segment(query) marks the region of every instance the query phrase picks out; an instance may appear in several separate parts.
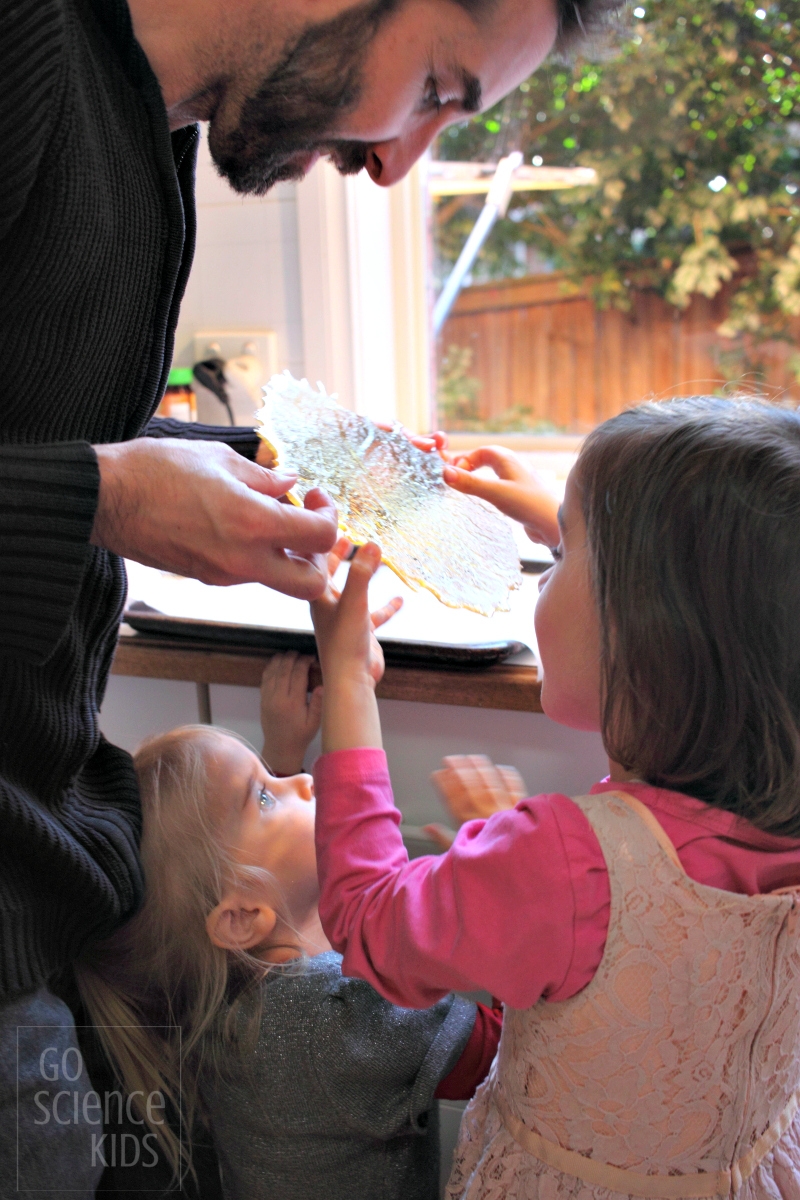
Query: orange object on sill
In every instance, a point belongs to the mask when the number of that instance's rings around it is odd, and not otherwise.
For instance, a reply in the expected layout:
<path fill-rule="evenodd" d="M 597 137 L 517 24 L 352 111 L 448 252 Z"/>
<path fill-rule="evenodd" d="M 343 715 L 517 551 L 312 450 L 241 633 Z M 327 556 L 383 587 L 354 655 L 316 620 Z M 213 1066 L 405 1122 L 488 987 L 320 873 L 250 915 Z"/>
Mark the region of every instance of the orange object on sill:
<path fill-rule="evenodd" d="M 197 420 L 197 403 L 194 388 L 194 378 L 191 368 L 173 368 L 170 372 L 166 390 L 155 415 L 159 417 L 176 419 L 188 422 L 193 422 Z"/>

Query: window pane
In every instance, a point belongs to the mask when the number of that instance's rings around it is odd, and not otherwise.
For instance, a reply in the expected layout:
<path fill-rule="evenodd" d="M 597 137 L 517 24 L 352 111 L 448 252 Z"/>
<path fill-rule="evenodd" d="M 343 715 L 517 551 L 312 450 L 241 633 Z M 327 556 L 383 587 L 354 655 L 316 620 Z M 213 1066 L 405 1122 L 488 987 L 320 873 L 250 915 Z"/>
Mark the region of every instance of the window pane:
<path fill-rule="evenodd" d="M 581 435 L 604 418 L 644 398 L 746 387 L 800 401 L 800 55 L 800 7 L 796 2 L 770 8 L 677 0 L 650 0 L 635 9 L 613 55 L 566 65 L 550 62 L 492 110 L 443 133 L 433 151 L 434 160 L 492 165 L 513 150 L 521 150 L 525 166 L 595 168 L 597 184 L 561 190 L 514 190 L 506 214 L 495 222 L 436 341 L 438 419 L 445 429 L 469 432 Z M 479 215 L 485 194 L 433 196 L 434 284 L 441 288 Z"/>

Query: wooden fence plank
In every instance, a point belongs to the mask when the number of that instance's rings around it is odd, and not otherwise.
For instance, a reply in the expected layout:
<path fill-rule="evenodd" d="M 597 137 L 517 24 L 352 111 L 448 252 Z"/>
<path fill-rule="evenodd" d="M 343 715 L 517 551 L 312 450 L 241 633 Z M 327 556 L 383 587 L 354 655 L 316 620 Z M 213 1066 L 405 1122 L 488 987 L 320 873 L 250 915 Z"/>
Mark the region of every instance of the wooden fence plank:
<path fill-rule="evenodd" d="M 735 355 L 738 343 L 721 338 L 716 329 L 726 316 L 730 286 L 711 299 L 697 296 L 683 313 L 652 291 L 633 292 L 631 313 L 596 310 L 587 290 L 568 289 L 563 275 L 554 274 L 473 286 L 461 293 L 445 325 L 439 344 L 440 355 L 453 344 L 472 348 L 471 372 L 480 382 L 478 409 L 480 419 L 497 418 L 516 406 L 532 410 L 533 419 L 546 419 L 565 431 L 581 433 L 629 405 L 648 398 L 717 390 L 726 383 L 725 359 Z M 790 361 L 797 348 L 789 343 L 769 343 L 755 355 L 764 367 L 767 391 L 800 401 L 800 389 L 794 379 Z"/>

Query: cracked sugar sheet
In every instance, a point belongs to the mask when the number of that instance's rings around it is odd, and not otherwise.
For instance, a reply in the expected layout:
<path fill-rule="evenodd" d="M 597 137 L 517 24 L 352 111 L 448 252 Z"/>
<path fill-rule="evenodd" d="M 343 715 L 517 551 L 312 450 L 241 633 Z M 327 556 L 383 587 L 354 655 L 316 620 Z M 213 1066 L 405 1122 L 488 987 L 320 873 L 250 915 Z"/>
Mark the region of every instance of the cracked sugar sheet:
<path fill-rule="evenodd" d="M 457 492 L 444 483 L 440 456 L 416 449 L 399 425 L 390 430 L 381 429 L 370 420 L 343 407 L 319 385 L 318 391 L 287 373 L 273 376 L 264 391 L 265 405 L 257 415 L 257 431 L 267 445 L 277 468 L 297 472 L 297 481 L 288 496 L 299 504 L 311 488 L 322 487 L 336 504 L 341 532 L 358 544 L 371 540 L 380 544 L 384 560 L 411 589 L 428 588 L 445 606 L 487 614 L 509 610 L 511 595 L 522 585 L 519 557 L 510 524 L 493 506 L 478 498 Z"/>
<path fill-rule="evenodd" d="M 447 609 L 425 590 L 412 591 L 387 567 L 381 565 L 370 585 L 370 607 L 375 610 L 397 594 L 403 597 L 404 607 L 377 633 L 381 641 L 390 639 L 464 646 L 508 640 L 520 642 L 529 649 L 507 662 L 534 663 L 536 648 L 533 615 L 537 594 L 537 576 L 525 574 L 521 588 L 511 593 L 511 610 L 486 617 L 467 610 Z M 219 588 L 128 561 L 127 566 L 129 583 L 128 602 L 139 600 L 172 617 L 308 632 L 313 630 L 308 603 L 254 583 Z M 343 563 L 335 578 L 336 585 L 342 587 L 349 569 Z"/>

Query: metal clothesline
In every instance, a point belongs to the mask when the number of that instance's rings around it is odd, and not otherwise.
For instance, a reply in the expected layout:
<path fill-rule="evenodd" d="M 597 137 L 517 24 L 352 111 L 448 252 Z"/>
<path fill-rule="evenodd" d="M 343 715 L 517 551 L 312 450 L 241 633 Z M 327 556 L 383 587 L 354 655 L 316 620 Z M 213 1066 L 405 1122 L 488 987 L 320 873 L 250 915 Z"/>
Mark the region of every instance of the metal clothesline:
<path fill-rule="evenodd" d="M 505 216 L 513 191 L 550 190 L 593 185 L 597 182 L 596 172 L 591 168 L 566 168 L 522 165 L 522 153 L 515 150 L 496 165 L 458 162 L 431 162 L 428 168 L 428 191 L 433 196 L 487 193 L 483 208 L 433 308 L 433 335 L 439 333 L 478 254 L 496 220 Z"/>

